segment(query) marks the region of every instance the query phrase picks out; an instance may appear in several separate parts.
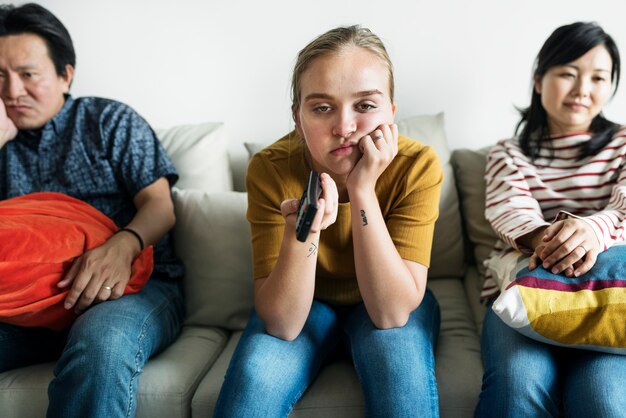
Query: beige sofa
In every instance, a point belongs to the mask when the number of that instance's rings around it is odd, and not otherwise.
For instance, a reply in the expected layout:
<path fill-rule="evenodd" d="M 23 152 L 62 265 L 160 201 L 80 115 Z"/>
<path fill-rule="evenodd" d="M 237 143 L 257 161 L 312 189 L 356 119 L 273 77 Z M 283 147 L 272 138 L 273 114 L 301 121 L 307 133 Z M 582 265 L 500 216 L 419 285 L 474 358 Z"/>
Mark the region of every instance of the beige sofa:
<path fill-rule="evenodd" d="M 176 250 L 187 266 L 185 283 L 187 317 L 184 329 L 174 344 L 148 362 L 140 378 L 137 417 L 211 417 L 228 363 L 252 307 L 252 276 L 249 226 L 245 218 L 247 200 L 243 187 L 246 158 L 229 158 L 226 130 L 223 124 L 209 124 L 182 126 L 156 132 L 182 177 L 173 192 L 177 217 L 174 233 Z M 429 286 L 439 301 L 442 318 L 436 353 L 436 371 L 442 417 L 471 417 L 478 398 L 482 374 L 478 329 L 485 309 L 478 303 L 479 273 L 474 260 L 482 260 L 494 238 L 485 222 L 482 212 L 484 153 L 465 150 L 454 152 L 451 159 L 443 128 L 443 114 L 415 117 L 399 122 L 400 133 L 434 146 L 444 165 L 445 176 L 429 274 Z M 363 417 L 363 399 L 356 376 L 350 363 L 343 360 L 326 366 L 293 411 L 292 417 Z M 0 373 L 0 415 L 4 417 L 43 417 L 47 404 L 47 386 L 52 376 L 53 363 L 46 363 Z M 262 145 L 245 144 L 252 153 Z"/>

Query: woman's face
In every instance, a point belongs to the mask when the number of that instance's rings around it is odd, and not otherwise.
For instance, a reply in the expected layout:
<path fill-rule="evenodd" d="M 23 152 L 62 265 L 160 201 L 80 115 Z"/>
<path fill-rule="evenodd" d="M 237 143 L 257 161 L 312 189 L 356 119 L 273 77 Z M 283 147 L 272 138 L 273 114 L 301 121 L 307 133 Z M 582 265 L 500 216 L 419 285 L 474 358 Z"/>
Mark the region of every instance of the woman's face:
<path fill-rule="evenodd" d="M 326 172 L 337 181 L 342 181 L 351 171 L 362 156 L 357 143 L 364 136 L 374 131 L 379 125 L 393 123 L 396 105 L 391 102 L 389 94 L 389 72 L 382 60 L 371 52 L 360 47 L 350 46 L 336 53 L 316 58 L 302 75 L 300 89 L 301 103 L 295 114 L 296 128 L 299 134 L 306 142 L 313 169 L 319 172 Z"/>
<path fill-rule="evenodd" d="M 551 67 L 540 80 L 535 83 L 535 91 L 541 95 L 541 102 L 547 113 L 550 134 L 562 134 L 588 131 L 593 118 L 599 114 L 610 97 L 612 87 L 611 80 L 612 58 L 604 45 L 598 45 L 574 61 L 564 65 Z"/>

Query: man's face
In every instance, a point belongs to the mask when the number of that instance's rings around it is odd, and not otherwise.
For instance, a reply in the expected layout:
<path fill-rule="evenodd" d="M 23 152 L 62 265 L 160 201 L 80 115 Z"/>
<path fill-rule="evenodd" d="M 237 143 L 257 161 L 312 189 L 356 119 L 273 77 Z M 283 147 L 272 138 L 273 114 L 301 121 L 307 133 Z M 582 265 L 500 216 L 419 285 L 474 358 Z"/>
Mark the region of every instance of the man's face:
<path fill-rule="evenodd" d="M 64 103 L 64 93 L 69 92 L 69 88 L 73 74 L 73 66 L 66 65 L 66 76 L 61 76 L 56 73 L 54 65 L 49 55 L 47 46 L 44 40 L 36 34 L 20 34 L 0 37 L 0 97 L 5 104 L 7 115 L 11 119 L 18 129 L 39 129 L 55 116 L 61 109 Z"/>

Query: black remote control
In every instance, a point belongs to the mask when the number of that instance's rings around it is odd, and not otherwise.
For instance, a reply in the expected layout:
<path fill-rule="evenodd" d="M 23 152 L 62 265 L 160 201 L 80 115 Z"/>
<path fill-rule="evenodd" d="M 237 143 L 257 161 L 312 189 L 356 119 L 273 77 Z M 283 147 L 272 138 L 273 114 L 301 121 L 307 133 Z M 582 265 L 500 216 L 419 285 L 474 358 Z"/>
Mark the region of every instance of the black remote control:
<path fill-rule="evenodd" d="M 318 209 L 317 203 L 322 191 L 319 175 L 316 171 L 311 171 L 308 180 L 307 184 L 300 201 L 300 205 L 297 213 L 296 226 L 296 236 L 299 241 L 304 242 L 308 236 L 311 225 Z"/>

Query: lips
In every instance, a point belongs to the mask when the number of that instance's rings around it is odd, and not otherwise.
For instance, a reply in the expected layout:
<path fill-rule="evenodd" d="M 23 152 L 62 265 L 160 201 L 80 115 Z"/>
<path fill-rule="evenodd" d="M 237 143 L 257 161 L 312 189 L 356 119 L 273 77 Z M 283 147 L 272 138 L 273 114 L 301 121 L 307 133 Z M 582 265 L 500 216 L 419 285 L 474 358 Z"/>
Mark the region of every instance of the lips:
<path fill-rule="evenodd" d="M 581 103 L 569 102 L 571 103 L 565 103 L 565 106 L 575 111 L 583 110 L 588 108 L 589 107 Z"/>
<path fill-rule="evenodd" d="M 357 150 L 357 144 L 348 144 L 335 149 L 331 151 L 331 155 L 332 154 L 336 156 L 341 156 L 350 155 L 356 148 Z"/>

